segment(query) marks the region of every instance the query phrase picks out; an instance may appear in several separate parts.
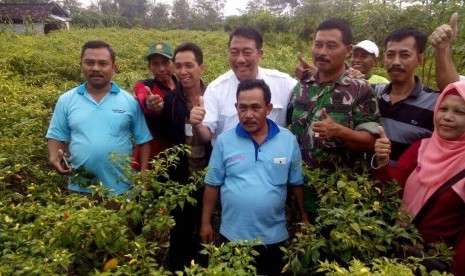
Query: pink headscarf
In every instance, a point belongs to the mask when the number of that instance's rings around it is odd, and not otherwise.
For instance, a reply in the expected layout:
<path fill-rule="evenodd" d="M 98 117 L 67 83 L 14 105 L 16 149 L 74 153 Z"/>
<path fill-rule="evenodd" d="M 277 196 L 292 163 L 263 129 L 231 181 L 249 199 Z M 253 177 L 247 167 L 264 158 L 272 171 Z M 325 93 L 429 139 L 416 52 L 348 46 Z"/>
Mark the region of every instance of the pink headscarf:
<path fill-rule="evenodd" d="M 455 140 L 445 140 L 438 135 L 437 127 L 436 125 L 431 138 L 423 139 L 418 153 L 417 167 L 410 175 L 405 184 L 402 207 L 414 215 L 416 215 L 432 194 L 443 184 L 457 173 L 465 168 L 465 133 Z M 465 81 L 461 81 L 455 83 L 449 84 L 440 95 L 436 103 L 434 113 L 436 115 L 438 109 L 445 96 L 452 94 L 461 96 L 465 102 Z M 465 201 L 465 180 L 462 180 L 453 186 L 454 191 Z"/>

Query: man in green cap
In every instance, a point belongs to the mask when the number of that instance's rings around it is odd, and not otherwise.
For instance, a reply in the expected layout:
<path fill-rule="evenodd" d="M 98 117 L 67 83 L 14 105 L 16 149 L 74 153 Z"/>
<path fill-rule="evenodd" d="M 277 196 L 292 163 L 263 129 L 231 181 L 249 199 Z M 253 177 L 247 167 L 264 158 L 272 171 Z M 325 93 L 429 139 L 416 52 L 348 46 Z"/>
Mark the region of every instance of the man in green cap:
<path fill-rule="evenodd" d="M 160 114 L 164 106 L 164 99 L 166 95 L 172 91 L 178 86 L 178 82 L 174 74 L 174 68 L 172 60 L 173 56 L 173 50 L 168 44 L 162 42 L 152 44 L 149 48 L 146 56 L 148 63 L 148 68 L 152 73 L 155 78 L 142 80 L 137 82 L 134 87 L 134 92 L 135 96 L 143 110 L 148 127 L 151 133 L 154 138 L 151 142 L 151 147 L 150 160 L 160 152 L 167 148 L 168 142 L 163 139 L 160 134 L 161 126 Z M 133 168 L 140 169 L 140 156 L 137 146 L 134 151 L 133 160 Z"/>

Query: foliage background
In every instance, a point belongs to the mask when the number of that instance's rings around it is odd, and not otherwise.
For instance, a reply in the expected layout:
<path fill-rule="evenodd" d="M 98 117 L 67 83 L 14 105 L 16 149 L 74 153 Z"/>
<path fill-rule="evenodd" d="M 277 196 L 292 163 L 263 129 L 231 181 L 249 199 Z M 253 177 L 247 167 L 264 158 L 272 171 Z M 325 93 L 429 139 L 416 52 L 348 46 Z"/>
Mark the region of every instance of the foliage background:
<path fill-rule="evenodd" d="M 126 202 L 124 198 L 118 199 L 123 207 L 116 212 L 105 209 L 103 204 L 68 195 L 65 186 L 65 178 L 50 170 L 47 164 L 45 135 L 54 105 L 59 95 L 83 82 L 79 67 L 80 46 L 88 40 L 99 39 L 109 42 L 117 53 L 118 74 L 113 79 L 129 92 L 136 80 L 150 77 L 144 57 L 149 44 L 162 40 L 174 46 L 187 41 L 198 43 L 204 51 L 206 68 L 204 79 L 208 82 L 229 68 L 227 61 L 227 49 L 228 31 L 238 25 L 249 24 L 265 32 L 265 54 L 261 66 L 277 69 L 292 74 L 297 61 L 295 55 L 300 50 L 308 60 L 312 33 L 320 20 L 329 16 L 341 16 L 352 20 L 356 41 L 370 37 L 379 43 L 388 32 L 398 26 L 415 25 L 428 33 L 440 24 L 448 21 L 451 11 L 464 9 L 460 1 L 436 1 L 428 6 L 422 3 L 401 9 L 391 2 L 382 7 L 378 1 L 302 1 L 300 8 L 285 14 L 259 7 L 240 16 L 226 18 L 212 31 L 186 29 L 176 30 L 161 30 L 149 29 L 141 23 L 138 28 L 129 29 L 132 23 L 122 27 L 119 21 L 111 19 L 110 28 L 98 23 L 96 28 L 75 28 L 46 35 L 35 34 L 34 30 L 23 36 L 4 30 L 0 32 L 0 126 L 2 132 L 0 139 L 0 241 L 3 249 L 0 256 L 0 274 L 22 273 L 39 274 L 102 273 L 110 260 L 117 260 L 117 271 L 122 274 L 166 273 L 163 267 L 166 247 L 166 229 L 173 223 L 166 211 L 179 204 L 189 202 L 188 192 L 192 187 L 179 187 L 174 182 L 164 186 L 154 180 L 150 183 L 158 193 L 137 193 L 137 201 Z M 307 172 L 308 184 L 315 187 L 327 207 L 311 230 L 313 235 L 298 235 L 288 249 L 289 263 L 288 270 L 297 273 L 307 273 L 319 270 L 336 272 L 341 271 L 382 271 L 388 267 L 394 267 L 399 271 L 412 271 L 418 268 L 415 261 L 407 265 L 393 258 L 392 252 L 399 246 L 396 235 L 412 241 L 416 236 L 414 231 L 395 228 L 391 222 L 398 206 L 396 192 L 377 193 L 366 175 L 348 177 L 352 172 L 338 172 L 328 175 L 323 172 Z M 250 250 L 240 249 L 233 245 L 206 248 L 206 252 L 217 260 L 207 271 L 194 263 L 185 273 L 192 274 L 204 274 L 210 271 L 250 274 L 254 271 L 250 264 Z M 460 34 L 454 50 L 459 68 L 463 67 L 463 31 L 459 24 Z M 424 81 L 434 86 L 430 80 L 434 73 L 430 56 L 425 66 L 418 71 Z M 162 162 L 153 174 L 153 180 L 168 166 Z M 134 232 L 134 224 L 143 224 L 142 232 Z M 387 76 L 382 67 L 375 69 L 378 74 Z M 134 175 L 135 187 L 142 181 Z M 102 14 L 111 17 L 107 12 L 90 17 L 97 19 Z M 324 234 L 327 229 L 334 229 L 329 236 Z M 117 12 L 117 16 L 129 22 L 122 14 Z M 170 196 L 158 197 L 167 192 Z M 188 26 L 198 26 L 190 22 Z"/>
<path fill-rule="evenodd" d="M 84 42 L 93 39 L 105 40 L 113 46 L 117 55 L 118 72 L 113 80 L 129 91 L 137 80 L 149 77 L 145 56 L 149 44 L 155 41 L 165 41 L 174 46 L 185 41 L 194 41 L 204 49 L 207 68 L 205 80 L 210 81 L 229 67 L 226 60 L 228 35 L 222 31 L 208 32 L 183 30 L 177 31 L 159 31 L 140 29 L 113 28 L 84 29 L 56 32 L 49 35 L 30 34 L 20 35 L 6 31 L 0 33 L 0 128 L 2 132 L 0 139 L 0 241 L 2 250 L 0 254 L 0 274 L 10 275 L 14 272 L 26 274 L 86 274 L 103 272 L 107 263 L 115 265 L 113 260 L 117 260 L 119 273 L 141 274 L 166 273 L 162 266 L 166 260 L 166 231 L 173 223 L 168 211 L 179 205 L 193 203 L 188 194 L 196 185 L 181 186 L 170 181 L 158 182 L 158 176 L 164 174 L 170 162 L 176 162 L 175 151 L 168 154 L 164 163 L 160 157 L 149 176 L 153 192 L 138 193 L 141 181 L 139 176 L 133 174 L 136 200 L 128 201 L 124 198 L 116 199 L 122 206 L 117 211 L 104 208 L 106 202 L 101 203 L 67 194 L 66 179 L 52 171 L 47 164 L 46 139 L 44 138 L 53 109 L 59 95 L 83 82 L 79 66 L 80 48 Z M 244 269 L 244 274 L 250 274 L 254 267 L 248 267 L 250 260 L 248 250 L 243 249 L 235 253 L 234 246 L 213 247 L 207 252 L 218 257 L 218 262 L 212 262 L 220 272 L 230 269 L 236 272 Z M 272 35 L 266 38 L 276 42 L 265 46 L 269 51 L 263 61 L 264 66 L 276 68 L 290 73 L 293 69 L 295 48 L 283 43 L 288 38 Z M 195 263 L 190 269 L 190 274 L 199 274 L 203 269 Z M 98 193 L 102 193 L 101 188 L 97 188 Z M 226 254 L 217 254 L 218 250 Z"/>

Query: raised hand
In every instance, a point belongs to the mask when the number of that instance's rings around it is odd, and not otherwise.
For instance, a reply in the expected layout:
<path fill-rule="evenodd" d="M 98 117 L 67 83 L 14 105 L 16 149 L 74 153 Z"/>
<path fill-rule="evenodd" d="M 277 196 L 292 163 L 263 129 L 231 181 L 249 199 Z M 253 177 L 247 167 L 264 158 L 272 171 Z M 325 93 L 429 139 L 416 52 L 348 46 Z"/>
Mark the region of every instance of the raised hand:
<path fill-rule="evenodd" d="M 304 60 L 300 52 L 297 53 L 297 58 L 299 62 L 295 69 L 295 75 L 297 78 L 298 79 L 302 81 L 307 79 L 308 78 L 317 71 L 317 68 L 315 66 L 311 65 Z"/>
<path fill-rule="evenodd" d="M 204 100 L 203 96 L 199 96 L 199 105 L 192 108 L 190 112 L 189 123 L 193 126 L 195 126 L 201 124 L 205 116 Z"/>
<path fill-rule="evenodd" d="M 321 120 L 313 123 L 312 128 L 316 138 L 323 139 L 329 139 L 335 137 L 336 137 L 339 131 L 339 127 L 340 125 L 333 120 L 327 113 L 326 109 L 324 107 L 321 111 L 320 116 Z"/>
<path fill-rule="evenodd" d="M 157 111 L 161 111 L 162 110 L 164 106 L 164 102 L 162 97 L 160 95 L 154 94 L 152 92 L 148 86 L 145 86 L 145 88 L 148 94 L 147 95 L 147 101 L 146 99 L 147 108 L 153 110 Z"/>
<path fill-rule="evenodd" d="M 359 71 L 360 70 L 354 69 L 352 68 L 349 73 L 349 77 L 351 78 L 358 79 L 363 79 L 367 76 Z"/>
<path fill-rule="evenodd" d="M 436 48 L 442 48 L 449 47 L 451 43 L 456 37 L 458 29 L 457 25 L 458 17 L 458 13 L 456 12 L 451 15 L 449 24 L 444 24 L 437 28 L 435 30 L 430 36 L 429 38 L 429 42 Z"/>
<path fill-rule="evenodd" d="M 377 160 L 378 165 L 383 165 L 388 163 L 390 158 L 391 148 L 391 144 L 382 126 L 378 126 L 378 132 L 380 137 L 375 141 L 375 146 L 374 148 Z"/>

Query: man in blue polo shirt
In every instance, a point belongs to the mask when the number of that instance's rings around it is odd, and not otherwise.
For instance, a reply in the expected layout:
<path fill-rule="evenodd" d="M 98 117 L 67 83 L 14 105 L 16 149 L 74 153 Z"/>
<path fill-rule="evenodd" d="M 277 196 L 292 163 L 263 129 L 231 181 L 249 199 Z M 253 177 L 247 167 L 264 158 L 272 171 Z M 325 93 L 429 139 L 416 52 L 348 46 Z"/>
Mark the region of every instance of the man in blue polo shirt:
<path fill-rule="evenodd" d="M 150 147 L 149 142 L 152 138 L 146 124 L 142 111 L 133 96 L 118 87 L 111 79 L 116 70 L 114 50 L 107 43 L 100 41 L 89 41 L 82 46 L 80 66 L 87 81 L 83 84 L 61 95 L 56 105 L 47 134 L 49 159 L 51 166 L 60 173 L 71 175 L 73 169 L 83 168 L 91 175 L 84 179 L 77 177 L 70 178 L 68 189 L 76 192 L 91 193 L 91 190 L 81 184 L 102 182 L 107 189 L 114 190 L 109 196 L 119 195 L 129 189 L 131 184 L 124 177 L 122 169 L 123 164 L 110 158 L 112 153 L 121 154 L 131 156 L 133 148 L 132 139 L 141 147 L 142 153 L 141 165 L 143 169 L 147 168 Z M 72 169 L 64 161 L 63 153 L 67 151 L 68 143 L 72 164 Z"/>
<path fill-rule="evenodd" d="M 222 213 L 221 217 L 220 234 L 229 241 L 260 239 L 265 246 L 255 247 L 261 255 L 256 258 L 257 274 L 275 275 L 283 269 L 283 253 L 279 248 L 288 237 L 288 233 L 286 229 L 284 207 L 287 194 L 287 186 L 290 186 L 301 214 L 303 223 L 308 221 L 307 215 L 303 210 L 303 200 L 302 185 L 303 181 L 300 150 L 296 139 L 292 133 L 267 118 L 272 109 L 270 88 L 263 80 L 252 80 L 248 79 L 241 82 L 238 86 L 236 97 L 237 101 L 236 106 L 240 123 L 236 127 L 221 134 L 216 141 L 211 157 L 207 174 L 205 180 L 204 204 L 200 234 L 203 243 L 210 243 L 213 239 L 213 231 L 211 225 L 211 216 L 216 202 L 221 194 Z"/>

